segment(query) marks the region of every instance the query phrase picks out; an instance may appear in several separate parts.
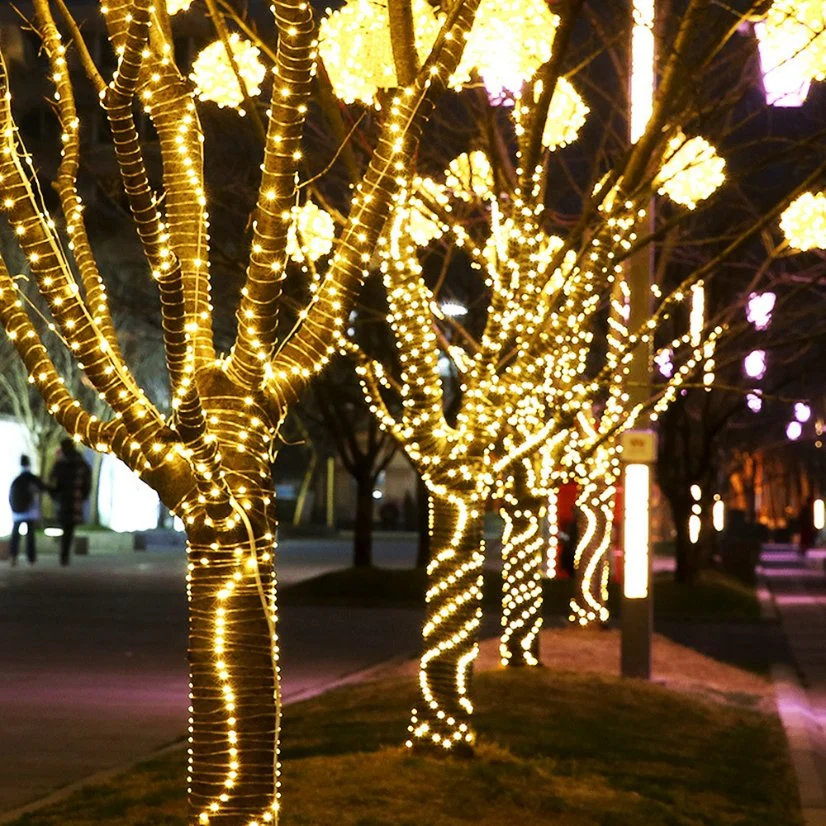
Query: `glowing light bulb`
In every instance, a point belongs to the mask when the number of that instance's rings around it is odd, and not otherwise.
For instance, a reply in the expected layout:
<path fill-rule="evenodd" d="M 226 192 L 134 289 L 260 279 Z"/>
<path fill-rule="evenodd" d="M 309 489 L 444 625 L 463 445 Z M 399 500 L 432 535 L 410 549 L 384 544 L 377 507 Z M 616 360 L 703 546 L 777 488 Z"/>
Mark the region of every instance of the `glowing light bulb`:
<path fill-rule="evenodd" d="M 772 319 L 772 315 L 776 302 L 776 294 L 772 292 L 764 293 L 750 293 L 748 301 L 746 311 L 747 320 L 754 325 L 757 330 L 764 330 L 768 328 Z"/>
<path fill-rule="evenodd" d="M 808 404 L 801 402 L 797 402 L 794 406 L 794 415 L 796 420 L 801 423 L 805 423 L 810 420 L 812 413 L 811 408 Z"/>
<path fill-rule="evenodd" d="M 802 425 L 797 421 L 789 422 L 786 428 L 786 433 L 787 437 L 791 440 L 796 440 L 800 438 L 802 434 Z"/>
<path fill-rule="evenodd" d="M 766 350 L 754 350 L 747 355 L 744 360 L 744 371 L 747 376 L 754 379 L 762 379 L 766 372 L 767 366 Z"/>
<path fill-rule="evenodd" d="M 757 392 L 752 392 L 747 394 L 746 399 L 746 403 L 748 407 L 752 412 L 757 413 L 762 410 L 763 403 L 762 396 Z"/>

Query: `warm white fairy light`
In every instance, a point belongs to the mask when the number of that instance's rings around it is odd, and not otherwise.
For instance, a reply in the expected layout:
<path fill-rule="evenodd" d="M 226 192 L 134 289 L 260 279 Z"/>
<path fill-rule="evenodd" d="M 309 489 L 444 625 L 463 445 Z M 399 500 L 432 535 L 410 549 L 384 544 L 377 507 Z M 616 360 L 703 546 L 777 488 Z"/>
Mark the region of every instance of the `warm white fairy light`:
<path fill-rule="evenodd" d="M 244 96 L 236 75 L 222 41 L 218 40 L 203 49 L 198 55 L 193 63 L 191 77 L 196 85 L 197 94 L 200 99 L 215 102 L 220 107 L 230 107 L 239 108 L 244 101 Z M 229 43 L 238 72 L 245 84 L 247 92 L 252 98 L 260 94 L 262 83 L 266 74 L 266 68 L 259 59 L 260 51 L 251 43 L 243 39 L 235 32 L 229 35 Z"/>
<path fill-rule="evenodd" d="M 826 192 L 816 193 L 809 192 L 800 196 L 788 206 L 781 216 L 780 225 L 786 239 L 791 247 L 800 251 L 820 250 L 826 249 Z"/>
<path fill-rule="evenodd" d="M 463 153 L 452 160 L 447 168 L 445 180 L 445 186 L 455 197 L 465 201 L 484 198 L 492 195 L 494 184 L 493 172 L 489 160 L 484 152 L 476 150 L 469 153 Z"/>
<path fill-rule="evenodd" d="M 587 119 L 590 110 L 572 84 L 565 78 L 560 78 L 554 91 L 548 111 L 548 115 L 542 137 L 542 142 L 545 147 L 551 150 L 564 147 L 576 140 Z M 534 94 L 536 99 L 541 93 L 542 81 L 537 81 L 534 85 Z"/>
<path fill-rule="evenodd" d="M 307 260 L 314 262 L 331 252 L 335 235 L 335 224 L 331 215 L 312 201 L 308 200 L 300 207 L 295 207 L 293 211 L 294 219 L 289 231 L 286 250 L 288 255 L 295 261 L 301 262 Z"/>
<path fill-rule="evenodd" d="M 701 137 L 688 138 L 680 131 L 668 143 L 662 167 L 656 178 L 659 194 L 666 194 L 675 202 L 692 209 L 696 207 L 697 203 L 710 197 L 725 181 L 725 162 L 717 153 L 714 147 Z"/>

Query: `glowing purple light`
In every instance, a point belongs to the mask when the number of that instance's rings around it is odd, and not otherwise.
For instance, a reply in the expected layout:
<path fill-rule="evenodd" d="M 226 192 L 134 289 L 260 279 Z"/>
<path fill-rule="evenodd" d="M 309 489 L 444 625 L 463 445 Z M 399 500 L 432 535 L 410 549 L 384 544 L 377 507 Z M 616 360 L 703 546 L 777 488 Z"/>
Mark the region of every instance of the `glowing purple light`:
<path fill-rule="evenodd" d="M 671 348 L 666 348 L 655 355 L 654 360 L 662 376 L 669 379 L 674 373 L 674 365 L 672 359 L 673 354 Z"/>
<path fill-rule="evenodd" d="M 746 310 L 746 314 L 748 321 L 752 323 L 757 330 L 765 330 L 770 324 L 772 319 L 772 315 L 776 302 L 776 294 L 772 292 L 764 293 L 750 293 Z"/>
<path fill-rule="evenodd" d="M 792 421 L 787 425 L 786 432 L 787 437 L 791 440 L 795 440 L 799 439 L 802 433 L 802 425 L 797 421 Z"/>
<path fill-rule="evenodd" d="M 757 413 L 762 410 L 763 402 L 761 395 L 757 392 L 753 392 L 746 395 L 746 402 L 747 406 L 752 412 Z"/>
<path fill-rule="evenodd" d="M 766 351 L 762 350 L 754 350 L 745 357 L 743 365 L 747 376 L 754 379 L 762 379 L 766 371 Z"/>
<path fill-rule="evenodd" d="M 812 413 L 811 408 L 807 403 L 799 402 L 794 404 L 794 415 L 796 420 L 801 423 L 804 423 L 810 420 Z"/>
<path fill-rule="evenodd" d="M 766 36 L 766 23 L 760 22 L 755 25 L 763 79 L 763 84 L 767 102 L 771 106 L 792 108 L 801 106 L 805 103 L 810 87 L 810 79 L 804 68 L 799 54 L 789 54 L 788 49 L 784 49 L 780 43 Z"/>

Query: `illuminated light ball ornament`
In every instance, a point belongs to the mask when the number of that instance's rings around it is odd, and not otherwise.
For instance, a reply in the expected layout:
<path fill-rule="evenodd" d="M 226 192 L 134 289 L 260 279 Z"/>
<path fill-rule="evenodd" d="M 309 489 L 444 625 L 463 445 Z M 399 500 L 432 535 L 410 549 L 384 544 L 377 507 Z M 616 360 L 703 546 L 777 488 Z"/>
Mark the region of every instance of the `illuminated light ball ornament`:
<path fill-rule="evenodd" d="M 786 430 L 786 435 L 790 440 L 795 441 L 801 437 L 802 433 L 802 426 L 800 422 L 795 420 L 788 423 Z"/>
<path fill-rule="evenodd" d="M 761 331 L 767 329 L 771 323 L 773 311 L 776 303 L 776 294 L 772 292 L 758 293 L 753 292 L 749 296 L 746 311 L 747 320 L 754 325 L 755 329 Z"/>
<path fill-rule="evenodd" d="M 481 78 L 492 100 L 503 99 L 505 92 L 516 93 L 551 56 L 552 44 L 560 18 L 550 12 L 545 0 L 481 0 L 458 68 L 449 81 L 454 89 L 470 84 L 474 69 Z"/>
<path fill-rule="evenodd" d="M 780 220 L 780 227 L 787 241 L 792 248 L 801 251 L 807 251 L 817 249 L 826 249 L 826 193 L 805 193 L 792 202 L 783 213 Z"/>
<path fill-rule="evenodd" d="M 590 110 L 572 84 L 566 78 L 559 78 L 548 111 L 548 115 L 543 132 L 542 141 L 543 146 L 551 151 L 562 148 L 576 140 L 580 131 L 585 123 Z M 537 81 L 534 85 L 534 102 L 537 103 L 542 92 L 542 81 Z"/>
<path fill-rule="evenodd" d="M 717 153 L 715 148 L 702 137 L 687 138 L 682 132 L 678 132 L 668 143 L 663 164 L 656 181 L 659 193 L 668 195 L 674 202 L 693 210 L 699 202 L 711 196 L 725 181 L 725 162 Z"/>
<path fill-rule="evenodd" d="M 166 0 L 166 7 L 169 15 L 174 15 L 180 12 L 189 10 L 193 0 Z"/>
<path fill-rule="evenodd" d="M 759 413 L 762 409 L 763 403 L 762 396 L 758 391 L 747 393 L 746 400 L 746 404 L 750 411 L 754 413 Z"/>
<path fill-rule="evenodd" d="M 456 197 L 468 203 L 476 198 L 481 199 L 492 195 L 494 187 L 494 180 L 492 168 L 484 151 L 476 150 L 469 153 L 463 153 L 451 161 L 446 171 L 445 184 L 448 190 Z"/>
<path fill-rule="evenodd" d="M 413 191 L 408 200 L 409 209 L 406 222 L 405 229 L 413 243 L 418 247 L 425 247 L 432 241 L 442 237 L 447 230 L 446 226 L 434 216 L 426 201 L 436 204 L 448 211 L 450 200 L 447 189 L 442 185 L 429 178 L 417 177 L 414 181 Z"/>
<path fill-rule="evenodd" d="M 393 55 L 387 4 L 370 0 L 351 0 L 341 8 L 328 14 L 321 23 L 319 31 L 319 51 L 336 96 L 346 103 L 362 102 L 371 105 L 380 90 L 398 87 Z M 425 0 L 413 0 L 412 5 L 416 49 L 421 63 L 426 59 L 440 29 L 440 21 L 433 9 Z"/>
<path fill-rule="evenodd" d="M 221 108 L 228 107 L 239 108 L 245 99 L 223 43 L 219 40 L 212 43 L 199 53 L 193 65 L 190 77 L 196 85 L 196 92 L 200 100 L 215 102 Z M 243 39 L 236 33 L 232 33 L 229 37 L 230 46 L 238 71 L 246 86 L 246 90 L 252 98 L 261 93 L 261 85 L 266 74 L 266 69 L 259 59 L 260 52 L 252 43 Z"/>
<path fill-rule="evenodd" d="M 797 71 L 803 76 L 816 80 L 826 79 L 826 4 L 821 0 L 775 0 L 769 9 L 763 25 L 761 41 L 770 46 L 774 54 L 786 61 L 793 60 Z"/>
<path fill-rule="evenodd" d="M 765 350 L 754 350 L 747 355 L 744 360 L 744 370 L 746 375 L 753 379 L 762 379 L 766 372 L 767 366 L 767 358 Z"/>
<path fill-rule="evenodd" d="M 294 219 L 289 229 L 286 250 L 291 259 L 297 262 L 301 262 L 306 260 L 315 261 L 327 254 L 332 250 L 335 234 L 335 225 L 332 216 L 325 210 L 319 207 L 313 202 L 308 200 L 305 204 L 292 210 Z"/>
<path fill-rule="evenodd" d="M 796 420 L 801 423 L 807 423 L 811 418 L 812 412 L 810 406 L 803 402 L 797 402 L 794 406 L 794 415 Z"/>
<path fill-rule="evenodd" d="M 757 37 L 764 91 L 767 103 L 771 106 L 786 108 L 800 107 L 806 102 L 811 84 L 811 80 L 804 56 L 799 53 L 791 52 L 784 41 L 776 36 L 775 30 L 767 30 L 766 21 L 755 23 L 755 33 Z"/>
<path fill-rule="evenodd" d="M 674 374 L 675 366 L 673 360 L 673 350 L 670 348 L 665 348 L 657 353 L 654 357 L 654 361 L 661 375 L 665 378 L 670 378 Z"/>

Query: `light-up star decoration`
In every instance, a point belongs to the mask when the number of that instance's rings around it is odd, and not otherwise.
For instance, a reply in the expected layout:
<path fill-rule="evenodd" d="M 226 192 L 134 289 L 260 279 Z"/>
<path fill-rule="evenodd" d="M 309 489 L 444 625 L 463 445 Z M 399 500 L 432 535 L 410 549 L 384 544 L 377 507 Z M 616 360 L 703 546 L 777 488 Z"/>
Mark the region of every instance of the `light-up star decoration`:
<path fill-rule="evenodd" d="M 245 99 L 223 43 L 219 40 L 212 43 L 201 51 L 193 64 L 191 78 L 195 83 L 198 96 L 201 100 L 212 101 L 220 107 L 240 107 Z M 242 39 L 237 33 L 232 33 L 228 38 L 236 66 L 250 96 L 254 97 L 261 93 L 261 85 L 266 74 L 266 69 L 259 59 L 260 52 L 251 42 Z"/>

